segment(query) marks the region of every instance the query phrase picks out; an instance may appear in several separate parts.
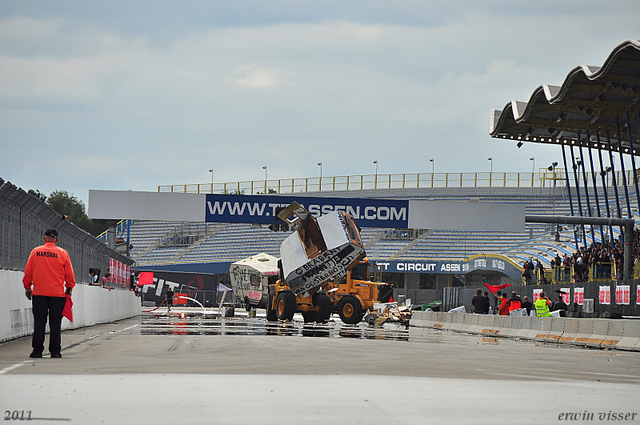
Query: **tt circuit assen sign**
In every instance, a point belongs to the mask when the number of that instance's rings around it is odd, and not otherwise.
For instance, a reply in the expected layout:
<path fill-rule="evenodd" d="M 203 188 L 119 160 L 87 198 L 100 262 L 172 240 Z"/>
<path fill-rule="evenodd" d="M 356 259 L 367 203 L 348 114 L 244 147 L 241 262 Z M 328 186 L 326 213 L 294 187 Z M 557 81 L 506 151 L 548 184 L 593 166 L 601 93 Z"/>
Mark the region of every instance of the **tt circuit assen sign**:
<path fill-rule="evenodd" d="M 386 262 L 382 261 L 377 261 L 376 264 L 381 266 L 382 272 L 403 273 L 419 273 L 442 274 L 463 274 L 464 261 L 458 261 L 435 260 L 417 261 L 408 261 L 394 260 Z"/>

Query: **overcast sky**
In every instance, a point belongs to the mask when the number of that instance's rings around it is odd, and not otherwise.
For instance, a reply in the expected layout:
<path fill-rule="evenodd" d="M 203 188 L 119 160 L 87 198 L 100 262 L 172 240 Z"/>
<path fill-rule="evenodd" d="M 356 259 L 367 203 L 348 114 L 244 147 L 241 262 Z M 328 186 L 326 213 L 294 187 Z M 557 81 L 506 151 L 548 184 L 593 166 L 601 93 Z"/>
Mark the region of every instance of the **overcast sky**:
<path fill-rule="evenodd" d="M 501 109 L 512 100 L 526 101 L 540 84 L 560 85 L 570 70 L 580 64 L 600 66 L 620 42 L 640 38 L 640 1 L 512 1 L 182 1 L 53 1 L 1 0 L 0 7 L 0 177 L 26 190 L 35 188 L 48 195 L 55 189 L 67 190 L 86 203 L 89 189 L 125 189 L 155 191 L 158 185 L 211 182 L 211 167 L 216 183 L 264 179 L 263 165 L 268 167 L 268 179 L 318 176 L 321 161 L 324 177 L 375 173 L 375 159 L 380 174 L 431 172 L 430 158 L 435 158 L 435 172 L 488 172 L 493 157 L 493 171 L 531 171 L 534 156 L 537 168 L 562 160 L 560 147 L 528 144 L 519 149 L 511 142 L 488 137 L 490 109 Z"/>

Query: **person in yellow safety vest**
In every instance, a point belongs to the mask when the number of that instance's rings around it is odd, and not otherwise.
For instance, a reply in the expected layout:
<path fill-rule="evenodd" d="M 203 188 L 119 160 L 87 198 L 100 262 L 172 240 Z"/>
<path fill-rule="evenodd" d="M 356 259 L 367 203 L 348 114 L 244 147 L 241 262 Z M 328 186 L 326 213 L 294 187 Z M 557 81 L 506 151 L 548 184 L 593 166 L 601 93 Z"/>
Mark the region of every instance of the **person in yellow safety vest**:
<path fill-rule="evenodd" d="M 534 303 L 537 317 L 550 317 L 550 311 L 549 307 L 552 303 L 550 299 L 546 296 L 544 292 L 541 292 L 538 300 Z"/>

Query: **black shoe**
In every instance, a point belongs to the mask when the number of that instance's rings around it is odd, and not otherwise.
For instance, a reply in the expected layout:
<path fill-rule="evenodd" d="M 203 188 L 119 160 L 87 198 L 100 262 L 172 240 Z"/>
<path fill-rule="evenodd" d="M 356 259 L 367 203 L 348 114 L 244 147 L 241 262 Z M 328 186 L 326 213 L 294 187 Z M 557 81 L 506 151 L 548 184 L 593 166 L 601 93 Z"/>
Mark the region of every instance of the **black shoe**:
<path fill-rule="evenodd" d="M 29 357 L 32 358 L 42 358 L 42 352 L 34 350 L 33 350 Z"/>
<path fill-rule="evenodd" d="M 59 353 L 51 353 L 51 358 L 62 358 L 61 353 L 57 352 Z"/>

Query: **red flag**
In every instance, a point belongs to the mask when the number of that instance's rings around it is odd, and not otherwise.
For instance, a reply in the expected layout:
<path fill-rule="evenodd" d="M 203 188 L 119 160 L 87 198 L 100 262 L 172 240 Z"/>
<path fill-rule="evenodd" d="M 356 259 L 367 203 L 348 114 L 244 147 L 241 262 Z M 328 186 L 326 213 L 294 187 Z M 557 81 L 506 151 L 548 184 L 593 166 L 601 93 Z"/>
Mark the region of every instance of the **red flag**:
<path fill-rule="evenodd" d="M 493 294 L 499 290 L 500 290 L 512 285 L 507 283 L 499 285 L 494 285 L 486 283 L 483 284 L 491 291 L 492 295 Z"/>
<path fill-rule="evenodd" d="M 71 297 L 71 295 L 67 294 L 66 296 L 66 300 L 64 308 L 62 314 L 62 316 L 67 318 L 70 322 L 73 322 L 73 314 L 72 309 L 73 303 Z"/>
<path fill-rule="evenodd" d="M 139 275 L 138 281 L 138 285 L 141 286 L 151 284 L 153 284 L 153 272 L 141 272 Z"/>

